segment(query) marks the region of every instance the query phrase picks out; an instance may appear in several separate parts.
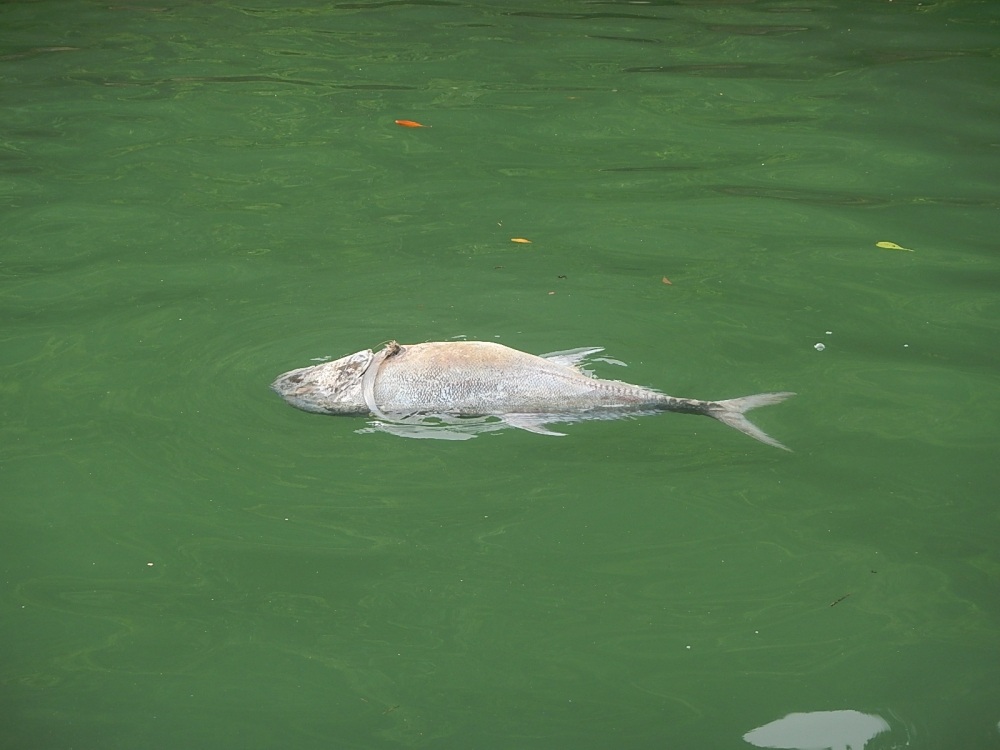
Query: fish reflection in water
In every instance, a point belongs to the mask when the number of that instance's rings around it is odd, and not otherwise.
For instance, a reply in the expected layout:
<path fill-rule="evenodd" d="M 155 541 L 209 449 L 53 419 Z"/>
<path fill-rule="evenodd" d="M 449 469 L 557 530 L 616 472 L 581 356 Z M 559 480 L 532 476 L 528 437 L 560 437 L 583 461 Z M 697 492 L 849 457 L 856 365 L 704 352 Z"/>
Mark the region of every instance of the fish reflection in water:
<path fill-rule="evenodd" d="M 743 735 L 745 741 L 757 747 L 791 750 L 863 750 L 870 739 L 890 729 L 889 725 L 881 716 L 850 710 L 836 710 L 799 713 L 793 713 L 757 728 Z"/>

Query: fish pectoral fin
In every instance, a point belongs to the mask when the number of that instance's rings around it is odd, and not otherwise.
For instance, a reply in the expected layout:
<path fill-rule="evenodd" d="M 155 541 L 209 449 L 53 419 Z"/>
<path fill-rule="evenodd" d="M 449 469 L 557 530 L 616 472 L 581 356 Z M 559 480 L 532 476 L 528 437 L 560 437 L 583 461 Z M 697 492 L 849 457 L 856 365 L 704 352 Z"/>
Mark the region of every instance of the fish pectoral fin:
<path fill-rule="evenodd" d="M 546 415 L 524 414 L 506 414 L 501 417 L 503 422 L 513 427 L 542 435 L 555 436 L 564 436 L 566 434 L 547 429 L 546 424 L 551 418 Z"/>

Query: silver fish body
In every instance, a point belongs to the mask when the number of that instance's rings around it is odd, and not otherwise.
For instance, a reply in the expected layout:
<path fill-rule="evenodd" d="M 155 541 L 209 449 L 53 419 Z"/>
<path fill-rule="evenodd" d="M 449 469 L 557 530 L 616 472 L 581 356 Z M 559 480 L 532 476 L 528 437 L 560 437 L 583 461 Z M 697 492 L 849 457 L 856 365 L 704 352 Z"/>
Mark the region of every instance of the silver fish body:
<path fill-rule="evenodd" d="M 742 414 L 748 409 L 779 402 L 791 393 L 762 394 L 724 401 L 706 401 L 673 397 L 649 388 L 592 377 L 578 368 L 584 358 L 602 349 L 588 348 L 537 356 L 491 342 L 453 341 L 400 346 L 393 342 L 377 353 L 367 349 L 331 362 L 286 372 L 275 380 L 271 387 L 291 405 L 307 411 L 336 415 L 369 415 L 402 425 L 424 424 L 427 417 L 496 417 L 508 425 L 540 433 L 558 435 L 544 427 L 548 423 L 668 411 L 702 414 L 714 417 L 769 445 L 785 447 L 750 423 Z"/>

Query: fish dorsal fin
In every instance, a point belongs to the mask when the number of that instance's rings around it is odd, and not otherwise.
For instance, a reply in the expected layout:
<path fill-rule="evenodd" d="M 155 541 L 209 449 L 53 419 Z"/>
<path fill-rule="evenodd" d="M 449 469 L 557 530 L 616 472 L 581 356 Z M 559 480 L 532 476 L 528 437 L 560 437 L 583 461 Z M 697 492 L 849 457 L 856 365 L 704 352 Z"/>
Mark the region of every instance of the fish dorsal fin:
<path fill-rule="evenodd" d="M 604 347 L 584 347 L 568 350 L 558 351 L 540 355 L 543 358 L 558 364 L 572 367 L 579 369 L 581 365 L 587 357 L 600 352 L 604 350 Z"/>
<path fill-rule="evenodd" d="M 505 414 L 500 418 L 509 426 L 521 429 L 541 435 L 554 436 L 565 436 L 565 433 L 556 432 L 546 427 L 546 421 L 551 421 L 553 415 L 519 414 Z"/>

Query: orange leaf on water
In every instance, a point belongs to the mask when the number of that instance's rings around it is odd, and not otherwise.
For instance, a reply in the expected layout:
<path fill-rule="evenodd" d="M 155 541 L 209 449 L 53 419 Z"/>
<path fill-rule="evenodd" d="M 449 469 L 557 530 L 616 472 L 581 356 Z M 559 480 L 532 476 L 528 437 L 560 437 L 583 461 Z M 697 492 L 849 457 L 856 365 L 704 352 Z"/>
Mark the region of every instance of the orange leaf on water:
<path fill-rule="evenodd" d="M 403 127 L 414 128 L 429 127 L 422 124 L 418 122 L 410 120 L 396 119 L 395 124 Z"/>

